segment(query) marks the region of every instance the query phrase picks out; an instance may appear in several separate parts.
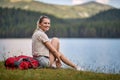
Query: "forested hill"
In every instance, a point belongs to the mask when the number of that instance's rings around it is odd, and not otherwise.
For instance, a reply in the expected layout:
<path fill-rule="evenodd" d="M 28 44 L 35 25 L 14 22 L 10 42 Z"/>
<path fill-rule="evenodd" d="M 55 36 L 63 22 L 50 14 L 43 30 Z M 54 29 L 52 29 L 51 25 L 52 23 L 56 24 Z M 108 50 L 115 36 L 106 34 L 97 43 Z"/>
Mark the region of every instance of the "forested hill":
<path fill-rule="evenodd" d="M 63 5 L 59 5 L 47 4 L 33 0 L 0 0 L 0 7 L 6 8 L 4 7 L 12 8 L 16 8 L 16 9 L 18 8 L 30 11 L 40 12 L 50 14 L 55 16 L 56 17 L 64 19 L 77 18 L 86 18 L 94 15 L 102 11 L 107 11 L 105 10 L 113 9 L 114 7 L 107 5 L 95 2 L 94 1 L 86 3 L 79 5 L 69 6 Z"/>
<path fill-rule="evenodd" d="M 47 15 L 51 18 L 52 22 L 51 28 L 49 32 L 46 33 L 51 37 L 55 36 L 60 37 L 82 37 L 89 38 L 87 37 L 102 38 L 120 38 L 120 9 L 111 9 L 107 11 L 104 11 L 89 18 L 83 19 L 63 19 L 55 17 L 52 15 L 47 14 L 45 13 L 37 12 L 22 10 L 18 8 L 19 9 L 9 8 L 0 8 L 0 37 L 3 38 L 18 38 L 22 37 L 29 38 L 31 37 L 33 32 L 36 27 L 36 23 L 40 15 Z"/>

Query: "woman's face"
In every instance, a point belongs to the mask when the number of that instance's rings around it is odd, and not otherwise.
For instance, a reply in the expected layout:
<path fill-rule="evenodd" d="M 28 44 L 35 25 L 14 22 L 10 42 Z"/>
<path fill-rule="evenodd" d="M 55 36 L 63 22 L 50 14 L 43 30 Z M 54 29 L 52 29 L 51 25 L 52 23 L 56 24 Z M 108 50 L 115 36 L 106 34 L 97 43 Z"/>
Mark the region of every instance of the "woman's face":
<path fill-rule="evenodd" d="M 41 29 L 45 32 L 49 30 L 50 26 L 50 19 L 46 18 L 44 18 L 40 24 L 39 22 L 39 25 L 40 29 Z"/>

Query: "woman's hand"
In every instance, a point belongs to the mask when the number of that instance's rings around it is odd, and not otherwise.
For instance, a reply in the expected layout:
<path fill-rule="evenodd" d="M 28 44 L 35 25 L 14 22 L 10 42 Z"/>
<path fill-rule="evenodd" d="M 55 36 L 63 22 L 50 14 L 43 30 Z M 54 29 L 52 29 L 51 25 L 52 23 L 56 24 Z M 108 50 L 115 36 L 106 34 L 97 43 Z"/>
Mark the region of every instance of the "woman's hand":
<path fill-rule="evenodd" d="M 57 68 L 61 68 L 62 65 L 60 60 L 57 59 L 56 62 L 56 66 Z"/>

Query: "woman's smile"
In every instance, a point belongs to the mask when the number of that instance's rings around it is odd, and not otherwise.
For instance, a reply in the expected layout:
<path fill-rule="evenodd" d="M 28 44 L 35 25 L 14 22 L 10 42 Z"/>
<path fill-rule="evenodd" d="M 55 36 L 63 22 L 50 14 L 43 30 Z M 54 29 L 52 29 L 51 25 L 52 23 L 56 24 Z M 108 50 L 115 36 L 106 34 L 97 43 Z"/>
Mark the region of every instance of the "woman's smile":
<path fill-rule="evenodd" d="M 49 30 L 50 26 L 50 19 L 46 18 L 44 18 L 42 22 L 40 23 L 40 27 L 44 32 L 45 30 L 45 32 Z"/>

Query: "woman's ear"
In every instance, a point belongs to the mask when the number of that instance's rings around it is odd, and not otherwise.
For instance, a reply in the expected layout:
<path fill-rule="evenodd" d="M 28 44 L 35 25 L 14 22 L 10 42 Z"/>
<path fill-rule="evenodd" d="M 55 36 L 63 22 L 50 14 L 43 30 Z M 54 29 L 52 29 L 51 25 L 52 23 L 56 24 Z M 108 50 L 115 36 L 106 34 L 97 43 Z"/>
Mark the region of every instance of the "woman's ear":
<path fill-rule="evenodd" d="M 38 26 L 40 27 L 41 26 L 40 22 Z"/>

